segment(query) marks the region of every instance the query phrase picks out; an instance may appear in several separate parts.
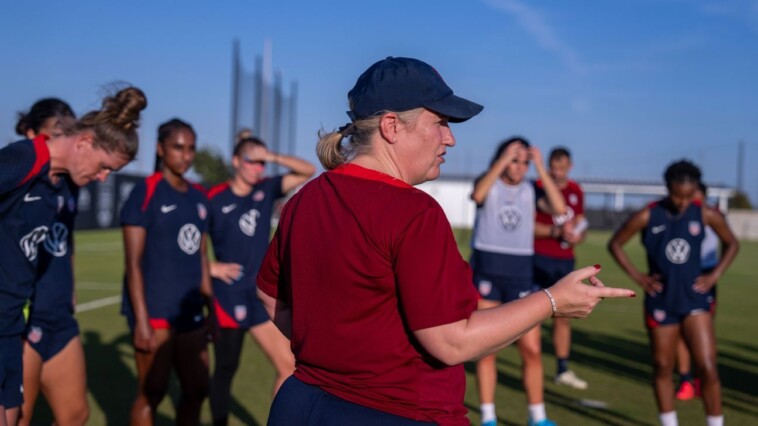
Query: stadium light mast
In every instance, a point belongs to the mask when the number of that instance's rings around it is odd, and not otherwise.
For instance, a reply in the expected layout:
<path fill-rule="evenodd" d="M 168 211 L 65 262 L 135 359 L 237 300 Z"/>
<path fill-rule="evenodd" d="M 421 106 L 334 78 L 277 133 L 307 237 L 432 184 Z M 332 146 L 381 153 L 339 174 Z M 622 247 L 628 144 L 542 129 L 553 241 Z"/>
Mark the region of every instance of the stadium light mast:
<path fill-rule="evenodd" d="M 737 190 L 742 192 L 742 186 L 745 170 L 745 141 L 738 141 L 737 144 Z"/>
<path fill-rule="evenodd" d="M 239 43 L 238 39 L 233 39 L 232 70 L 232 89 L 231 127 L 230 137 L 231 149 L 230 153 L 234 151 L 238 129 L 239 97 L 240 60 Z"/>

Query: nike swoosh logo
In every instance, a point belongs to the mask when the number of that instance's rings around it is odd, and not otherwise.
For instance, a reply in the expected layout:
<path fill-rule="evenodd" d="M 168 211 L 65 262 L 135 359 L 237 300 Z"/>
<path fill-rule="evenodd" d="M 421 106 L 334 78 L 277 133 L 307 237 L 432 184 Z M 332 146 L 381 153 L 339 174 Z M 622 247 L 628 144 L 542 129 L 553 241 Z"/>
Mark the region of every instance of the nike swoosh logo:
<path fill-rule="evenodd" d="M 176 209 L 177 207 L 177 205 L 173 204 L 175 205 L 162 205 L 160 210 L 161 210 L 162 213 L 168 213 Z"/>
<path fill-rule="evenodd" d="M 661 225 L 659 226 L 655 226 L 651 228 L 651 230 L 653 234 L 657 234 L 665 230 L 666 229 L 666 225 Z"/>
<path fill-rule="evenodd" d="M 221 209 L 222 213 L 227 214 L 232 211 L 236 208 L 236 204 L 229 204 L 231 205 L 224 206 L 223 205 Z"/>
<path fill-rule="evenodd" d="M 31 202 L 36 201 L 41 199 L 41 196 L 31 196 L 31 194 L 27 193 L 24 197 L 24 202 Z"/>

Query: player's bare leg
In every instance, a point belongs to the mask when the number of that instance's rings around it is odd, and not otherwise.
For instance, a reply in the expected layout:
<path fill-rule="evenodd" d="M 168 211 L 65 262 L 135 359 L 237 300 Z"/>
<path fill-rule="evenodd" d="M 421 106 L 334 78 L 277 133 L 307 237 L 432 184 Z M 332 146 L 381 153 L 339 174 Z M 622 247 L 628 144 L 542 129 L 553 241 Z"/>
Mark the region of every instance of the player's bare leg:
<path fill-rule="evenodd" d="M 18 421 L 18 426 L 26 426 L 30 425 L 36 400 L 39 393 L 43 361 L 38 352 L 32 348 L 28 342 L 24 341 L 23 354 L 23 368 L 24 400 L 20 413 Z"/>
<path fill-rule="evenodd" d="M 674 411 L 674 394 L 673 373 L 675 360 L 676 346 L 679 339 L 680 327 L 677 323 L 672 325 L 664 325 L 648 329 L 653 360 L 653 383 L 658 409 L 660 413 L 665 413 Z"/>
<path fill-rule="evenodd" d="M 135 360 L 137 369 L 138 387 L 137 396 L 131 409 L 130 422 L 131 426 L 149 426 L 153 425 L 157 408 L 167 391 L 173 360 L 173 343 L 170 329 L 154 329 L 157 342 L 156 350 L 149 352 L 135 350 Z"/>
<path fill-rule="evenodd" d="M 707 416 L 720 416 L 722 412 L 721 388 L 717 365 L 717 357 L 715 333 L 711 314 L 706 312 L 700 314 L 687 316 L 682 324 L 684 337 L 691 351 L 697 374 L 701 380 L 703 401 Z"/>
<path fill-rule="evenodd" d="M 56 426 L 80 426 L 85 424 L 89 416 L 89 409 L 87 399 L 87 386 L 85 360 L 84 353 L 80 338 L 76 336 L 60 352 L 43 365 L 41 381 L 42 391 L 54 414 Z"/>

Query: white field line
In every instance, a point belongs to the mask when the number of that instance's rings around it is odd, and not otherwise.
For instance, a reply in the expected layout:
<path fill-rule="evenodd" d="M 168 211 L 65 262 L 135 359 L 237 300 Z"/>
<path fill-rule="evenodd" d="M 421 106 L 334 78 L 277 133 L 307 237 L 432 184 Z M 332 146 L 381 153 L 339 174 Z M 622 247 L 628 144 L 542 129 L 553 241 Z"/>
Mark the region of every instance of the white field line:
<path fill-rule="evenodd" d="M 75 282 L 75 289 L 92 290 L 106 290 L 108 291 L 119 290 L 123 287 L 121 283 L 105 282 Z"/>
<path fill-rule="evenodd" d="M 76 307 L 75 312 L 78 313 L 89 311 L 116 304 L 121 303 L 122 295 L 117 295 L 79 304 Z"/>

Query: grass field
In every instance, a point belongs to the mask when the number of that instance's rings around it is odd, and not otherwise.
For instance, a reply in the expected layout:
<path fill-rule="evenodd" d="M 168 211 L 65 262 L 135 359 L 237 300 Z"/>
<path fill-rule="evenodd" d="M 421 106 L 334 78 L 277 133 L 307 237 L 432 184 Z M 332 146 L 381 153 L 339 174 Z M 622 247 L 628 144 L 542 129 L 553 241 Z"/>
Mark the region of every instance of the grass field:
<path fill-rule="evenodd" d="M 658 421 L 650 380 L 650 357 L 642 321 L 642 297 L 630 300 L 607 300 L 600 304 L 590 319 L 575 322 L 571 368 L 590 383 L 589 390 L 577 391 L 554 385 L 551 380 L 555 367 L 549 336 L 549 322 L 543 329 L 546 404 L 549 416 L 561 425 L 657 425 Z M 76 236 L 77 301 L 85 310 L 77 314 L 86 353 L 91 414 L 89 425 L 125 425 L 136 386 L 132 350 L 126 325 L 114 298 L 120 294 L 123 263 L 120 234 L 116 231 L 79 231 Z M 740 255 L 720 284 L 717 323 L 719 358 L 726 422 L 731 425 L 758 425 L 758 319 L 755 262 L 758 257 L 758 243 L 743 242 Z M 257 346 L 248 341 L 245 346 L 240 367 L 233 389 L 232 425 L 266 424 L 273 373 Z M 526 401 L 520 381 L 520 363 L 515 347 L 502 350 L 498 358 L 499 382 L 497 393 L 497 413 L 501 424 L 522 425 L 527 423 Z M 604 249 L 609 233 L 592 231 L 578 251 L 578 265 L 603 264 L 601 278 L 610 286 L 634 286 L 616 266 Z M 700 400 L 676 403 L 681 425 L 706 424 Z M 473 425 L 479 422 L 473 365 L 467 363 L 468 387 L 465 400 Z M 169 395 L 160 407 L 157 424 L 173 425 L 173 402 L 178 396 L 178 387 L 174 381 Z M 49 410 L 40 399 L 33 424 L 51 424 L 52 420 Z M 468 231 L 461 230 L 456 233 L 463 256 L 468 256 Z M 636 239 L 628 246 L 636 263 L 642 265 L 642 251 Z M 202 414 L 202 424 L 211 424 L 207 401 Z M 591 408 L 584 401 L 603 401 L 605 408 Z"/>

